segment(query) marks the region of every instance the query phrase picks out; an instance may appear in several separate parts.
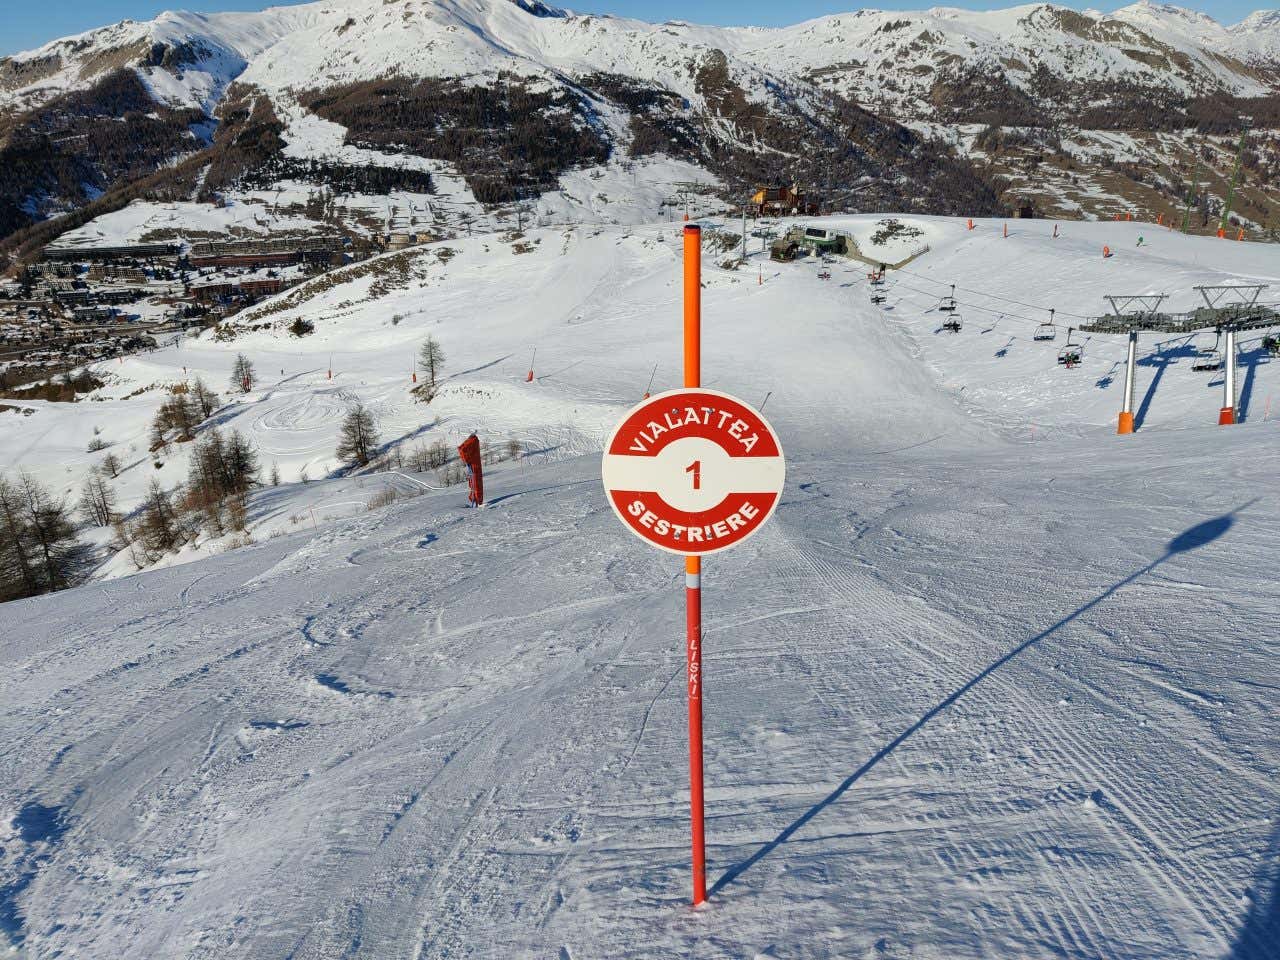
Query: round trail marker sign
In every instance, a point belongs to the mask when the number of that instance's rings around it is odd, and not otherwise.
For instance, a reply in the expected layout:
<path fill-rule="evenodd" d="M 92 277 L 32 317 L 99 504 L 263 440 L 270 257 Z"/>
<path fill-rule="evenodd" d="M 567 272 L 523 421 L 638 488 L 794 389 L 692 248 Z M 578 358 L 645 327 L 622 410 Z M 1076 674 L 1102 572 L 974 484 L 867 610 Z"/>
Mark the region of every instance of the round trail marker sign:
<path fill-rule="evenodd" d="M 697 387 L 659 393 L 630 410 L 608 439 L 603 457 L 602 480 L 611 506 L 625 526 L 641 539 L 663 550 L 685 556 L 698 556 L 723 551 L 744 542 L 764 525 L 778 505 L 785 478 L 785 462 L 778 436 L 761 414 L 729 394 Z"/>

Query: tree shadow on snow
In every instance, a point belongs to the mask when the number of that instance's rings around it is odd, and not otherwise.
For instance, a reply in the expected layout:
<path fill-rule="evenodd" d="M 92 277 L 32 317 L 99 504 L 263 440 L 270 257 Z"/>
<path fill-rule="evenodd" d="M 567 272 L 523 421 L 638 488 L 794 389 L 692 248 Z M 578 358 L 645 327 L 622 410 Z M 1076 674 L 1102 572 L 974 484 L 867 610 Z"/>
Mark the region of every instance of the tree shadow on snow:
<path fill-rule="evenodd" d="M 936 717 L 956 703 L 978 684 L 1024 652 L 1104 602 L 1125 587 L 1153 571 L 1169 559 L 1211 543 L 1226 534 L 1235 523 L 1235 516 L 1257 500 L 1245 504 L 1233 511 L 1191 527 L 1170 541 L 1163 555 L 1107 589 L 1097 597 L 1062 618 L 1038 634 L 1026 640 L 986 667 L 936 705 L 854 771 L 833 790 L 746 859 L 728 869 L 712 886 L 709 894 L 714 895 L 736 881 L 744 873 L 787 842 L 799 831 L 837 801 L 858 781 Z M 1249 954 L 1242 957 L 1254 960 L 1255 955 Z M 1262 960 L 1262 954 L 1256 954 L 1257 960 Z"/>

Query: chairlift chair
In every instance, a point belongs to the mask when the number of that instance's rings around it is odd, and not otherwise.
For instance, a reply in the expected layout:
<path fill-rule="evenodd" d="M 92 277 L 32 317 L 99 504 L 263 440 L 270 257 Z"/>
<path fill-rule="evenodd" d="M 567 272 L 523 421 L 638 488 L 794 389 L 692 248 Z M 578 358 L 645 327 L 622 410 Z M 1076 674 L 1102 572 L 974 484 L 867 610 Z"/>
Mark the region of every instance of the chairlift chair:
<path fill-rule="evenodd" d="M 954 296 L 955 284 L 951 285 L 951 293 L 949 296 L 942 298 L 941 302 L 938 309 L 941 312 L 954 314 L 957 309 L 957 303 Z"/>
<path fill-rule="evenodd" d="M 1273 357 L 1280 356 L 1280 336 L 1272 335 L 1266 335 L 1262 341 L 1262 346 L 1263 350 Z"/>
<path fill-rule="evenodd" d="M 827 270 L 824 269 L 817 274 L 818 278 L 823 280 L 827 280 L 831 279 L 831 273 Z"/>
<path fill-rule="evenodd" d="M 1210 372 L 1220 370 L 1223 365 L 1222 352 L 1215 348 L 1207 348 L 1199 351 L 1192 362 L 1192 371 L 1197 372 Z"/>
<path fill-rule="evenodd" d="M 1073 331 L 1069 327 L 1067 343 L 1059 351 L 1057 360 L 1059 364 L 1071 369 L 1081 364 L 1083 356 L 1083 345 L 1072 341 L 1071 336 Z"/>
<path fill-rule="evenodd" d="M 1051 316 L 1049 321 L 1038 326 L 1033 335 L 1033 341 L 1052 341 L 1056 339 L 1056 327 L 1054 323 L 1054 316 L 1055 310 L 1051 308 L 1050 312 Z"/>
<path fill-rule="evenodd" d="M 1215 345 L 1211 348 L 1202 348 L 1198 350 L 1192 362 L 1192 372 L 1211 372 L 1222 368 L 1223 362 L 1223 357 L 1219 347 L 1221 340 L 1221 331 L 1218 331 L 1215 337 Z"/>
<path fill-rule="evenodd" d="M 961 331 L 963 324 L 962 316 L 958 313 L 954 313 L 942 324 L 942 329 L 952 333 L 957 334 Z"/>
<path fill-rule="evenodd" d="M 876 292 L 872 294 L 870 299 L 872 304 L 880 305 L 886 302 L 887 298 L 885 294 Z"/>

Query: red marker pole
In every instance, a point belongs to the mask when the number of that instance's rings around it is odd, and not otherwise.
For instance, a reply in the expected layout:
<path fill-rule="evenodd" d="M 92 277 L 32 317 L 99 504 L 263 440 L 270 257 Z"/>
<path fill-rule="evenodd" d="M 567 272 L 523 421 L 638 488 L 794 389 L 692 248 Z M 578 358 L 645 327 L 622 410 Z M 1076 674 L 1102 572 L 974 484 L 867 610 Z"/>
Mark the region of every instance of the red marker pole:
<path fill-rule="evenodd" d="M 687 556 L 685 561 L 687 648 L 687 677 L 689 724 L 689 758 L 692 853 L 693 905 L 697 906 L 706 900 L 702 742 L 701 590 L 701 561 L 699 556 Z M 697 224 L 684 227 L 684 387 L 700 388 L 701 232 Z"/>

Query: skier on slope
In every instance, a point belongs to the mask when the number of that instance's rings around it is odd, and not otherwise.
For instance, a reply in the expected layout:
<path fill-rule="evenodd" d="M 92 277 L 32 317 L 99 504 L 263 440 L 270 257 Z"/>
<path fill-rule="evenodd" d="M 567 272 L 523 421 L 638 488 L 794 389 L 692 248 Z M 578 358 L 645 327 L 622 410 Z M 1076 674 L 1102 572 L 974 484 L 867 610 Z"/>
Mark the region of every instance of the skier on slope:
<path fill-rule="evenodd" d="M 481 450 L 480 442 L 474 430 L 458 448 L 458 453 L 467 471 L 469 489 L 468 502 L 478 508 L 483 505 L 483 484 Z"/>
<path fill-rule="evenodd" d="M 1143 236 L 1138 236 L 1136 247 L 1142 247 L 1145 241 Z"/>

